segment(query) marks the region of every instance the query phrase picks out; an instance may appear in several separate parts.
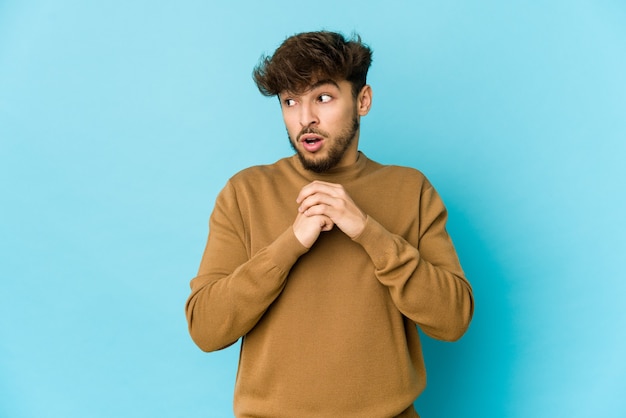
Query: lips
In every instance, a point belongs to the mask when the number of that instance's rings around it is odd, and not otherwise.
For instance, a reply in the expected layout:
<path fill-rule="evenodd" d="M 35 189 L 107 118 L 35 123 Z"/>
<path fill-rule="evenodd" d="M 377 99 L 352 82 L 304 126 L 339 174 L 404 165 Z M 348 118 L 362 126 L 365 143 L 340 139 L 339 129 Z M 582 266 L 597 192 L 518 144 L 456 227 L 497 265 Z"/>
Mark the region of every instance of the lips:
<path fill-rule="evenodd" d="M 316 134 L 308 133 L 300 136 L 299 140 L 305 150 L 313 153 L 318 151 L 322 146 L 324 140 L 322 136 Z"/>

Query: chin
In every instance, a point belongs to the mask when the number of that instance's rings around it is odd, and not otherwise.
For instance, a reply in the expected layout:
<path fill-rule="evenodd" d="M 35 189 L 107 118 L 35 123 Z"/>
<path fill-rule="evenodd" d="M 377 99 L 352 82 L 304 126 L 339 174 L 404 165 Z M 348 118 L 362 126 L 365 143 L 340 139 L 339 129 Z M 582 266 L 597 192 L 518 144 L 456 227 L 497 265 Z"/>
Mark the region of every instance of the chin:
<path fill-rule="evenodd" d="M 302 164 L 305 169 L 317 173 L 323 173 L 328 171 L 336 167 L 339 162 L 332 158 L 325 157 L 315 158 L 308 158 L 299 151 L 297 154 Z"/>

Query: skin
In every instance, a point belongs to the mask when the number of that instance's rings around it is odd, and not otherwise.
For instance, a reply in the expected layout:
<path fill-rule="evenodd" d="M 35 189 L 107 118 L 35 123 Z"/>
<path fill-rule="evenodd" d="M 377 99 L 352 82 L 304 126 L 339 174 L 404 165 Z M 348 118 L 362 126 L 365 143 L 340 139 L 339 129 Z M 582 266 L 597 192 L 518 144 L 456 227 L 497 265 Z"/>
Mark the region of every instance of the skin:
<path fill-rule="evenodd" d="M 355 99 L 351 83 L 345 80 L 336 81 L 328 80 L 315 84 L 303 93 L 282 92 L 279 96 L 284 121 L 293 147 L 303 160 L 315 163 L 328 159 L 331 154 L 339 150 L 340 156 L 331 168 L 349 166 L 357 162 L 358 154 L 359 128 L 354 129 L 355 123 L 369 112 L 372 102 L 372 91 L 369 85 L 364 86 Z M 296 200 L 298 204 L 298 214 L 293 225 L 294 234 L 301 244 L 310 249 L 322 232 L 331 230 L 335 225 L 351 238 L 357 237 L 365 228 L 366 214 L 357 206 L 344 189 L 342 185 L 319 181 L 315 181 L 302 188 Z M 307 138 L 321 140 L 321 146 L 316 151 L 308 151 L 303 142 Z M 345 136 L 352 133 L 349 138 Z"/>

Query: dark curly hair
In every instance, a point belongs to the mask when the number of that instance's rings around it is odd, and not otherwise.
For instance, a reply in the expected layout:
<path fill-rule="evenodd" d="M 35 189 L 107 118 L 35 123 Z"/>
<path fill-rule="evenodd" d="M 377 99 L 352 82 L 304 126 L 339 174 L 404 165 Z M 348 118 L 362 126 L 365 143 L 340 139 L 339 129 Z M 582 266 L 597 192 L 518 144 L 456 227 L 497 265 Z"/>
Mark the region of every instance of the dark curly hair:
<path fill-rule="evenodd" d="M 361 37 L 355 34 L 351 39 L 346 39 L 342 34 L 328 31 L 299 33 L 288 38 L 278 47 L 273 56 L 263 56 L 253 71 L 253 78 L 260 92 L 266 96 L 273 96 L 285 91 L 300 93 L 305 91 L 316 82 L 324 80 L 346 80 L 352 83 L 352 90 L 355 98 L 366 83 L 367 73 L 372 61 L 372 52 L 370 48 L 361 42 Z"/>

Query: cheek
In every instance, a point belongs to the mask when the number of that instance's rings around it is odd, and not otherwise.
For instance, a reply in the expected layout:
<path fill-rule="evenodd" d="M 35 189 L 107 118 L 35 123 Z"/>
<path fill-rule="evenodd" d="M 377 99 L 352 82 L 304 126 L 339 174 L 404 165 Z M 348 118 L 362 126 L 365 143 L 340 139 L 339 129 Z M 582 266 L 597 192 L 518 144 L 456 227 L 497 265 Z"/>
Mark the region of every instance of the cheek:
<path fill-rule="evenodd" d="M 286 128 L 289 135 L 292 139 L 296 139 L 295 138 L 298 134 L 300 132 L 299 127 L 292 124 L 285 123 Z"/>
<path fill-rule="evenodd" d="M 283 115 L 283 121 L 286 128 L 290 137 L 292 138 L 297 135 L 299 131 L 296 123 L 288 116 L 284 114 Z"/>
<path fill-rule="evenodd" d="M 351 124 L 354 116 L 354 109 L 350 108 L 345 108 L 339 113 L 335 114 L 333 121 L 333 125 L 339 128 L 344 128 L 346 125 Z"/>

